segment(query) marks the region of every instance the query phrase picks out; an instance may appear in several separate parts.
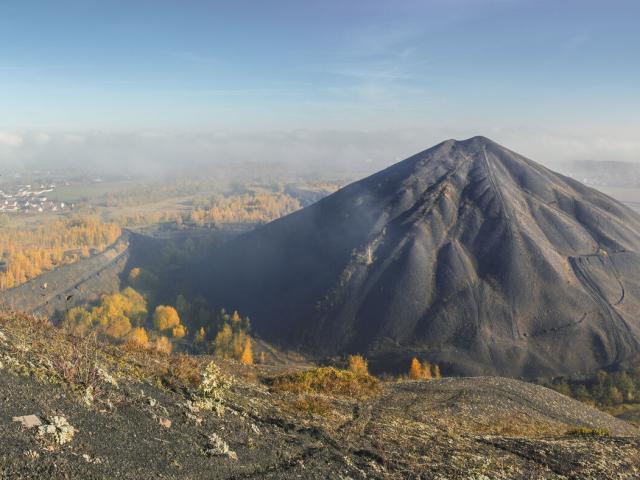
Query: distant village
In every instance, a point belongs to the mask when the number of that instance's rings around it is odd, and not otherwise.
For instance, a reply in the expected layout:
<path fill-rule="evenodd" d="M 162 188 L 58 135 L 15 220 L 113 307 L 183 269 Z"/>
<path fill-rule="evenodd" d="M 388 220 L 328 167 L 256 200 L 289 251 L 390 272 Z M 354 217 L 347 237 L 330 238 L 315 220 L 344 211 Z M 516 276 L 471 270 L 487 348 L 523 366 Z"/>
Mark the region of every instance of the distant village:
<path fill-rule="evenodd" d="M 56 185 L 41 185 L 37 186 L 27 185 L 20 185 L 6 190 L 0 189 L 0 213 L 17 213 L 22 214 L 52 212 L 56 212 L 73 209 L 73 205 L 65 202 L 55 201 L 48 198 L 46 194 L 53 191 Z"/>

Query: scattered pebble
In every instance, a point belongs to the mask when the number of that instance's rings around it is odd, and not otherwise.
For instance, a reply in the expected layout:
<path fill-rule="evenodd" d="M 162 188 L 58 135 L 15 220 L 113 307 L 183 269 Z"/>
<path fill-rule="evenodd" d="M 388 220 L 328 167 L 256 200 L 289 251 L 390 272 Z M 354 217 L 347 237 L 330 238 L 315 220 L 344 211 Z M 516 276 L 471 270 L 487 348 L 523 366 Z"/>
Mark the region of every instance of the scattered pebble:
<path fill-rule="evenodd" d="M 93 464 L 102 464 L 102 459 L 97 457 L 92 457 L 86 453 L 82 455 L 82 457 L 85 461 L 85 462 Z"/>
<path fill-rule="evenodd" d="M 41 426 L 42 424 L 40 418 L 33 414 L 29 415 L 13 417 L 12 420 L 15 422 L 21 422 L 22 426 L 28 429 Z"/>
<path fill-rule="evenodd" d="M 160 417 L 158 420 L 159 424 L 164 427 L 166 428 L 170 428 L 172 424 L 172 421 L 166 418 L 164 418 Z"/>

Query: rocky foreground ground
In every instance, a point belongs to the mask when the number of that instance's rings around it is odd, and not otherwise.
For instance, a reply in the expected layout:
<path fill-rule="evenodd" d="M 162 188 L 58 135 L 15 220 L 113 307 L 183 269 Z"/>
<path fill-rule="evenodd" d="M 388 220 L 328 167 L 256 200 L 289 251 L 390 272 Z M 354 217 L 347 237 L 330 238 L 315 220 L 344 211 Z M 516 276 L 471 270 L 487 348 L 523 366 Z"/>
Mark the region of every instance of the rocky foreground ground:
<path fill-rule="evenodd" d="M 548 389 L 511 379 L 487 377 L 377 383 L 372 381 L 351 384 L 352 376 L 328 369 L 323 392 L 309 384 L 295 384 L 296 374 L 283 377 L 282 367 L 247 367 L 228 362 L 218 363 L 207 357 L 163 356 L 141 351 L 130 351 L 97 343 L 92 339 L 77 339 L 28 316 L 3 315 L 0 324 L 0 478 L 51 478 L 196 479 L 257 478 L 344 479 L 381 478 L 472 479 L 640 478 L 640 433 L 634 426 Z M 308 370 L 305 378 L 313 378 L 315 370 Z"/>

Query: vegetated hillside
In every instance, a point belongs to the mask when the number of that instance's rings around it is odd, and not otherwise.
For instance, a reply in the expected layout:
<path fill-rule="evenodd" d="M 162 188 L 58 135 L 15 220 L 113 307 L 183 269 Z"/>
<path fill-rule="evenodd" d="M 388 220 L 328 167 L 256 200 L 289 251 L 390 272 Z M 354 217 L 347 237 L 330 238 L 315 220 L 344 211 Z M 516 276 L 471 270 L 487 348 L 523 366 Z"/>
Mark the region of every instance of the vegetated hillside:
<path fill-rule="evenodd" d="M 59 317 L 71 308 L 76 305 L 94 301 L 102 295 L 112 293 L 120 289 L 120 277 L 127 264 L 129 256 L 129 234 L 125 231 L 120 238 L 101 252 L 43 273 L 25 283 L 13 288 L 0 291 L 0 304 L 4 307 L 25 312 L 45 315 L 51 318 Z"/>
<path fill-rule="evenodd" d="M 633 426 L 548 389 L 514 380 L 491 377 L 391 382 L 381 382 L 365 374 L 327 368 L 291 371 L 268 365 L 243 366 L 233 362 L 214 363 L 206 356 L 163 355 L 144 350 L 129 350 L 95 342 L 94 337 L 77 338 L 36 318 L 15 314 L 1 314 L 0 327 L 0 479 L 54 478 L 190 479 L 199 478 L 298 478 L 313 479 L 336 478 L 368 479 L 445 478 L 546 479 L 576 478 L 637 478 L 640 471 L 638 430 Z"/>
<path fill-rule="evenodd" d="M 308 207 L 237 238 L 184 272 L 193 278 L 193 288 L 206 296 L 212 307 L 237 308 L 252 318 L 254 331 L 266 338 L 324 355 L 363 352 L 378 367 L 405 369 L 411 356 L 420 356 L 443 365 L 444 371 L 478 375 L 489 373 L 532 376 L 587 372 L 636 356 L 640 347 L 640 216 L 608 196 L 554 172 L 481 136 L 464 141 L 447 141 L 344 188 Z"/>

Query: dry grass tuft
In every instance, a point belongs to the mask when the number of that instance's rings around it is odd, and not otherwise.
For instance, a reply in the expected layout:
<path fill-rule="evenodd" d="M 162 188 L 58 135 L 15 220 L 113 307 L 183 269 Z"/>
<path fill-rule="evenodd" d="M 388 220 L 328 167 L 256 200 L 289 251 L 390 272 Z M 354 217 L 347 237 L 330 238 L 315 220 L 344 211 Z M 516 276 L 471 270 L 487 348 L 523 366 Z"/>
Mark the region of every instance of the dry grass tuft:
<path fill-rule="evenodd" d="M 567 430 L 566 435 L 572 436 L 587 437 L 608 437 L 611 435 L 609 430 L 604 428 L 595 428 L 581 427 L 578 427 Z"/>
<path fill-rule="evenodd" d="M 304 394 L 315 393 L 363 398 L 377 394 L 380 389 L 379 381 L 372 376 L 359 374 L 346 370 L 341 370 L 331 367 L 323 367 L 279 376 L 272 380 L 273 390 Z"/>
<path fill-rule="evenodd" d="M 305 414 L 312 415 L 326 416 L 333 410 L 331 402 L 326 397 L 315 395 L 309 395 L 303 394 L 289 404 L 292 409 Z"/>
<path fill-rule="evenodd" d="M 167 358 L 167 369 L 166 373 L 162 378 L 164 384 L 172 388 L 181 387 L 197 388 L 201 383 L 200 365 L 194 358 L 184 354 L 175 354 Z"/>

